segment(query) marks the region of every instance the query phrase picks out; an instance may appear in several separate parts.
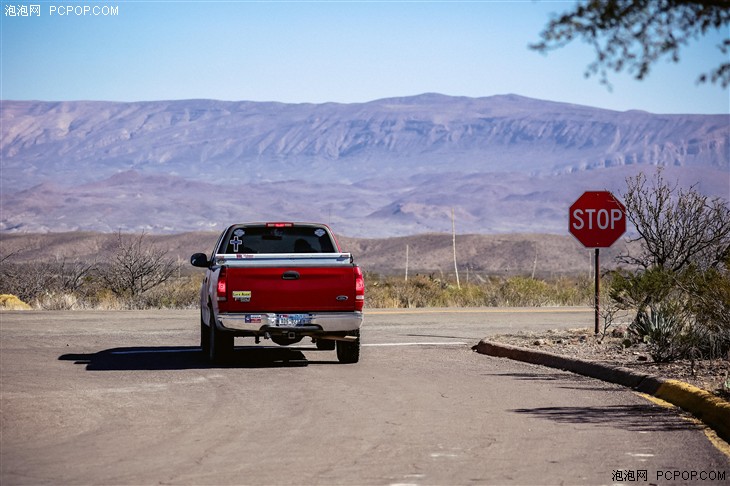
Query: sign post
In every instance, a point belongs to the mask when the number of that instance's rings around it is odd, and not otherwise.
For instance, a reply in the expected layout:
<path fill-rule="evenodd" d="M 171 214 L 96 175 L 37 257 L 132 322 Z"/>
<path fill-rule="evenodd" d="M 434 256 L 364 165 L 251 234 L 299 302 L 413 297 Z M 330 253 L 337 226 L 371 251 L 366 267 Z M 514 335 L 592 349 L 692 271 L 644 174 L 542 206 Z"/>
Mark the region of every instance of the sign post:
<path fill-rule="evenodd" d="M 609 248 L 626 230 L 626 223 L 625 208 L 621 202 L 616 199 L 614 195 L 607 191 L 588 191 L 581 195 L 569 208 L 569 232 L 581 243 L 586 247 L 595 249 L 595 295 L 594 299 L 595 305 L 595 333 L 599 334 L 599 297 L 600 285 L 599 248 Z"/>

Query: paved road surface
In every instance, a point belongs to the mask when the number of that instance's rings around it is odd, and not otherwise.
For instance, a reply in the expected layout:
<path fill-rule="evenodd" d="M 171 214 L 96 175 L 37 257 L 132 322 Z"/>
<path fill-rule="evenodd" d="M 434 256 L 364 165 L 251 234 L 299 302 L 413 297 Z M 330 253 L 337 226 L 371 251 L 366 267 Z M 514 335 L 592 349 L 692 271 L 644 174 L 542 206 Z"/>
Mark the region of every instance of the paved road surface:
<path fill-rule="evenodd" d="M 318 351 L 310 346 L 287 350 L 240 340 L 231 366 L 211 367 L 203 360 L 197 345 L 197 311 L 103 312 L 5 312 L 0 315 L 0 407 L 2 411 L 0 484 L 27 484 L 612 484 L 628 472 L 648 477 L 637 484 L 666 483 L 666 475 L 698 474 L 713 475 L 715 485 L 730 482 L 730 460 L 713 446 L 698 426 L 622 387 L 547 368 L 478 355 L 469 348 L 485 335 L 509 330 L 591 326 L 592 309 L 485 309 L 474 311 L 371 311 L 366 318 L 360 364 L 338 365 L 334 351 Z"/>

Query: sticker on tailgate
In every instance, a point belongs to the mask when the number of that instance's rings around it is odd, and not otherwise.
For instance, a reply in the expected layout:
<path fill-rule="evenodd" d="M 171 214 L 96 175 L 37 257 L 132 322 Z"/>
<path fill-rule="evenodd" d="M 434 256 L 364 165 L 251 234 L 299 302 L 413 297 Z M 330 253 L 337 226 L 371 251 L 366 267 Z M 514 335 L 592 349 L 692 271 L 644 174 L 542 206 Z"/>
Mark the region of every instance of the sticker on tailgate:
<path fill-rule="evenodd" d="M 235 300 L 239 302 L 250 302 L 252 293 L 252 292 L 247 290 L 245 291 L 232 291 L 232 295 L 234 299 Z"/>

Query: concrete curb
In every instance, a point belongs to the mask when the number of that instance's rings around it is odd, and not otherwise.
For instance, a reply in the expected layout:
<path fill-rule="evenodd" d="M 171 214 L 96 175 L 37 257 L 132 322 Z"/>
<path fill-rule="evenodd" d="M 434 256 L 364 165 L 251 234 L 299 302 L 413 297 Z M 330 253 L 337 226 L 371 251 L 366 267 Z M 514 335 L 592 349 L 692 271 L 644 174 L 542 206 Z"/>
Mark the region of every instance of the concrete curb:
<path fill-rule="evenodd" d="M 506 344 L 481 340 L 473 349 L 481 354 L 500 357 L 556 368 L 622 385 L 643 393 L 654 396 L 677 406 L 692 414 L 714 430 L 724 440 L 730 443 L 730 403 L 719 398 L 704 390 L 683 382 L 641 373 L 625 368 L 571 358 L 547 352 L 522 348 Z"/>

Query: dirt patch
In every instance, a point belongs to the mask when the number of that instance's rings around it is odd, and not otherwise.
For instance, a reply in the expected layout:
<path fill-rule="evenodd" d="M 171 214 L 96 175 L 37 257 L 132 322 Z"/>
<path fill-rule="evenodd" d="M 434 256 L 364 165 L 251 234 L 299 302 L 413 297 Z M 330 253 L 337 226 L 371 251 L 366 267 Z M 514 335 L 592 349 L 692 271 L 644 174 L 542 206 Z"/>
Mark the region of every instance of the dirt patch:
<path fill-rule="evenodd" d="M 641 373 L 650 374 L 664 378 L 680 380 L 706 390 L 730 402 L 730 359 L 698 360 L 693 362 L 689 360 L 680 360 L 668 363 L 658 363 L 653 361 L 645 344 L 633 344 L 627 346 L 626 336 L 619 330 L 603 338 L 596 336 L 590 329 L 573 329 L 571 330 L 551 330 L 539 333 L 531 332 L 490 336 L 487 340 L 551 353 L 563 356 L 628 368 Z"/>

